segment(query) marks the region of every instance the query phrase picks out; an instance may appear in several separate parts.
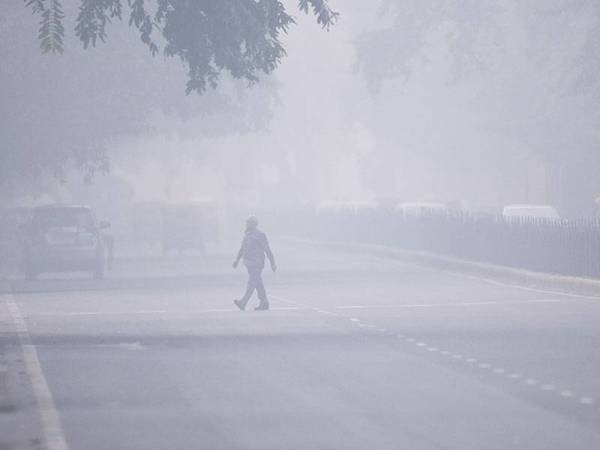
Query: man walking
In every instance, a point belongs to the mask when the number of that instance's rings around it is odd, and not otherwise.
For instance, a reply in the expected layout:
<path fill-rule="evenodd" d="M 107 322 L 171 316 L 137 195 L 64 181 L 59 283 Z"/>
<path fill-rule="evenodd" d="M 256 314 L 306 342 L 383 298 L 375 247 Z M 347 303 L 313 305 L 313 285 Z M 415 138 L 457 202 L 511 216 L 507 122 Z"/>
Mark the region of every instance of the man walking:
<path fill-rule="evenodd" d="M 258 229 L 258 219 L 254 216 L 250 216 L 246 222 L 246 231 L 239 251 L 236 259 L 232 265 L 236 269 L 242 257 L 249 274 L 246 292 L 242 298 L 233 301 L 240 310 L 244 310 L 255 289 L 260 301 L 259 306 L 254 310 L 265 310 L 269 309 L 269 304 L 263 282 L 262 277 L 262 271 L 265 266 L 265 254 L 269 260 L 273 273 L 277 269 L 274 258 L 268 243 L 266 235 Z"/>

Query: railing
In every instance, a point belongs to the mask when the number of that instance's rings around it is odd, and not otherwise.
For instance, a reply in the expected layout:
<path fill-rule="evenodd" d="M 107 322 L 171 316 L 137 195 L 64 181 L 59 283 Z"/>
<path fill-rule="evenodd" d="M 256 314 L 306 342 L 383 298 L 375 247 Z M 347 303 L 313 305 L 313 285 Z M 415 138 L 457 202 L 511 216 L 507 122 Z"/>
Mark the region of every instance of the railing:
<path fill-rule="evenodd" d="M 296 223 L 296 230 L 300 224 L 310 236 L 322 239 L 394 245 L 406 249 L 427 251 L 459 258 L 491 263 L 543 272 L 586 277 L 600 277 L 600 221 L 596 219 L 566 220 L 516 219 L 507 220 L 495 216 L 476 217 L 464 214 L 446 215 L 422 215 L 416 216 L 404 215 L 391 211 L 377 211 L 354 214 L 348 213 L 332 213 L 310 215 L 311 219 L 302 224 Z"/>

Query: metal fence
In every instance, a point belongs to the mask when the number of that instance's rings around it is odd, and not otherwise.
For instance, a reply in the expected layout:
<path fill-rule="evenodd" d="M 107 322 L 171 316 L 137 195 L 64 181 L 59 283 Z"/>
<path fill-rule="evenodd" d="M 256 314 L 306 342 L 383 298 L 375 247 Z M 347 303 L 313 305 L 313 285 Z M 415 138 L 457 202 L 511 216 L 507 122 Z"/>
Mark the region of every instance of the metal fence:
<path fill-rule="evenodd" d="M 428 215 L 412 216 L 399 214 L 391 211 L 372 211 L 361 214 L 336 213 L 313 215 L 311 223 L 299 224 L 313 237 L 322 239 L 393 245 L 404 249 L 419 250 L 465 259 L 491 263 L 543 272 L 586 277 L 600 277 L 600 221 L 596 219 L 565 220 L 517 219 L 506 220 L 495 216 L 477 217 L 466 215 Z"/>

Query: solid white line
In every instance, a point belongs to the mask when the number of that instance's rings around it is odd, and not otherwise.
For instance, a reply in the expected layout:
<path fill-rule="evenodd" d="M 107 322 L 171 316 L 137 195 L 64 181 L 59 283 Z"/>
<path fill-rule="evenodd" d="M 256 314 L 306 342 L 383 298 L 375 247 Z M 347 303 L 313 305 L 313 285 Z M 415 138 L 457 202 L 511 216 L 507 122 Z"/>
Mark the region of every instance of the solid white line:
<path fill-rule="evenodd" d="M 36 349 L 32 342 L 25 322 L 22 314 L 12 295 L 8 294 L 3 296 L 15 327 L 22 351 L 27 373 L 30 379 L 41 420 L 46 447 L 52 450 L 68 450 L 69 448 L 65 438 L 59 414 L 54 403 L 53 397 L 43 373 Z"/>
<path fill-rule="evenodd" d="M 127 311 L 85 311 L 63 312 L 39 313 L 31 314 L 31 316 L 49 316 L 68 317 L 72 316 L 76 317 L 83 316 L 104 316 L 127 315 L 141 315 L 164 314 L 183 314 L 187 315 L 194 314 L 225 313 L 235 313 L 239 312 L 239 309 L 227 308 L 213 308 L 215 309 L 195 310 L 189 310 L 185 311 L 181 310 L 149 310 Z M 308 310 L 313 308 L 294 306 L 292 307 L 280 307 L 270 308 L 271 311 L 285 311 Z"/>
<path fill-rule="evenodd" d="M 534 300 L 511 301 L 478 301 L 462 302 L 440 303 L 403 304 L 377 305 L 348 305 L 336 306 L 335 309 L 340 310 L 354 310 L 358 309 L 362 310 L 377 309 L 403 309 L 426 308 L 433 308 L 440 307 L 444 308 L 451 307 L 478 306 L 497 306 L 510 305 L 533 304 L 562 303 L 565 300 L 555 299 L 532 299 Z"/>
<path fill-rule="evenodd" d="M 511 283 L 507 283 L 484 277 L 460 273 L 441 269 L 442 272 L 459 277 L 478 280 L 494 285 L 518 289 L 526 291 L 567 297 L 572 298 L 578 298 L 592 300 L 600 300 L 600 296 L 592 296 L 588 295 L 542 289 L 535 288 Z"/>

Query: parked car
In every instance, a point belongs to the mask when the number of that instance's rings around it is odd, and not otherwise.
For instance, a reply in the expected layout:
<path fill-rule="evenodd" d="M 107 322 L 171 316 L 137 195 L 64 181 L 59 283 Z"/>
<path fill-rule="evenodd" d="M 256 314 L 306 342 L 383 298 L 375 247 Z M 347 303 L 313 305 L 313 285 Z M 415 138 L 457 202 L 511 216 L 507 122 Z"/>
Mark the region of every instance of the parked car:
<path fill-rule="evenodd" d="M 31 210 L 28 208 L 18 207 L 16 208 L 4 208 L 0 209 L 0 267 L 14 269 L 16 269 L 19 263 L 23 245 L 22 240 L 22 235 L 19 228 L 30 219 Z"/>
<path fill-rule="evenodd" d="M 27 279 L 36 279 L 39 274 L 44 272 L 87 271 L 91 272 L 96 280 L 104 277 L 106 263 L 107 247 L 102 231 L 110 227 L 109 223 L 105 221 L 98 223 L 91 208 L 87 206 L 67 205 L 53 205 L 34 208 L 31 219 L 27 224 L 22 227 L 24 234 L 23 267 Z"/>
<path fill-rule="evenodd" d="M 536 204 L 514 204 L 503 207 L 502 216 L 505 220 L 532 219 L 555 220 L 560 219 L 560 215 L 555 207 L 550 205 Z"/>
<path fill-rule="evenodd" d="M 327 214 L 349 214 L 354 215 L 372 212 L 376 211 L 378 206 L 376 202 L 362 201 L 323 201 L 316 206 L 316 213 L 320 215 Z"/>
<path fill-rule="evenodd" d="M 450 213 L 450 209 L 445 203 L 429 202 L 406 202 L 397 204 L 394 209 L 396 212 L 406 216 L 419 217 L 426 215 L 447 215 Z"/>
<path fill-rule="evenodd" d="M 218 210 L 216 202 L 208 200 L 203 201 L 196 201 L 185 203 L 164 205 L 161 210 L 162 218 L 162 252 L 164 256 L 173 250 L 181 253 L 187 250 L 193 250 L 205 253 L 207 242 L 215 242 L 218 237 Z"/>

